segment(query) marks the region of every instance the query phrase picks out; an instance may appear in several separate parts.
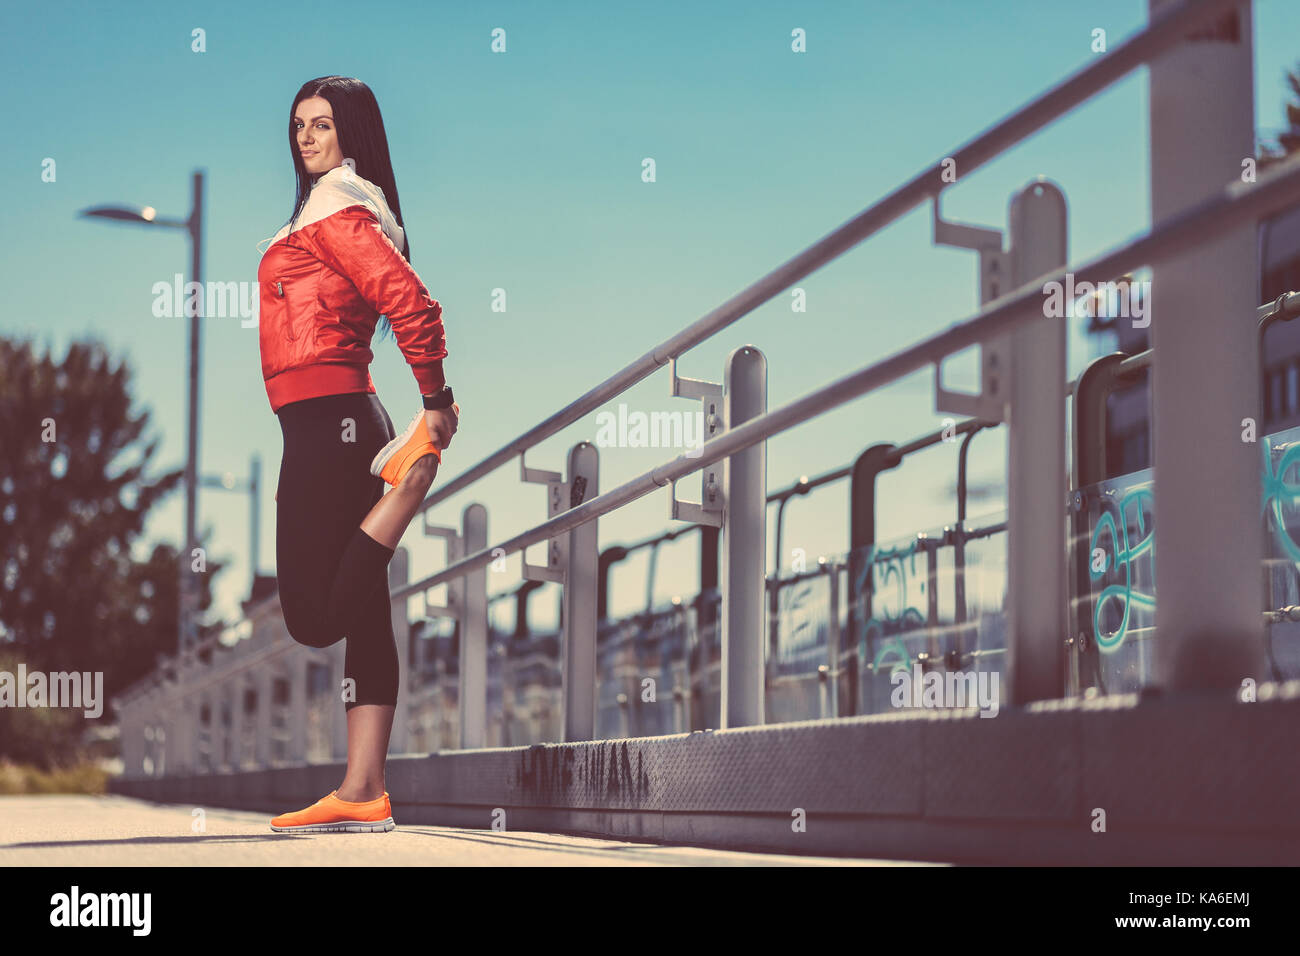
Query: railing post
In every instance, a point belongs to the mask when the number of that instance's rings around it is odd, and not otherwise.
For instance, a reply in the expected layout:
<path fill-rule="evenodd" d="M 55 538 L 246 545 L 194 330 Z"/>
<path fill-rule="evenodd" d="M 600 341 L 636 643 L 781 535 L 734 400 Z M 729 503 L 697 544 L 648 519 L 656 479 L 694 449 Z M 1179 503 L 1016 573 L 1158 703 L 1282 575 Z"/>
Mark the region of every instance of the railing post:
<path fill-rule="evenodd" d="M 244 696 L 243 678 L 242 674 L 236 674 L 231 677 L 226 690 L 230 701 L 231 711 L 231 738 L 230 749 L 231 757 L 230 764 L 233 772 L 238 772 L 242 769 L 243 759 L 242 746 L 243 742 Z"/>
<path fill-rule="evenodd" d="M 552 581 L 561 584 L 561 740 L 566 741 L 591 740 L 595 735 L 596 677 L 595 648 L 599 557 L 596 551 L 597 521 L 547 539 L 547 559 L 544 565 L 529 565 L 525 551 L 521 555 L 521 570 L 524 578 L 531 581 Z M 598 457 L 595 445 L 581 441 L 570 450 L 568 476 L 550 470 L 528 467 L 522 452 L 520 458 L 521 480 L 546 485 L 548 519 L 573 508 L 596 493 Z M 569 553 L 570 546 L 580 547 L 583 553 L 572 560 Z M 525 703 L 528 714 L 537 713 L 531 703 Z"/>
<path fill-rule="evenodd" d="M 152 723 L 157 717 L 159 708 L 151 707 L 148 696 L 143 694 L 133 699 L 132 708 L 136 714 L 134 722 L 134 733 L 136 753 L 133 759 L 137 773 L 144 775 L 144 759 L 146 755 L 153 758 L 152 747 Z M 150 775 L 158 773 L 156 768 L 150 771 Z M 124 727 L 123 732 L 124 742 L 126 732 Z M 128 770 L 133 765 L 128 763 Z"/>
<path fill-rule="evenodd" d="M 179 687 L 179 680 L 176 684 L 165 682 L 158 687 L 159 701 L 154 712 L 149 715 L 145 722 L 147 724 L 157 720 L 171 731 L 163 738 L 167 752 L 163 756 L 171 773 L 176 773 L 180 770 L 179 755 L 183 748 L 184 736 L 182 724 L 185 714 L 185 700 L 177 691 Z M 159 757 L 155 756 L 155 764 Z"/>
<path fill-rule="evenodd" d="M 309 659 L 305 649 L 300 647 L 295 649 L 288 662 L 290 689 L 290 735 L 288 760 L 295 763 L 306 762 L 307 695 L 307 670 Z"/>
<path fill-rule="evenodd" d="M 225 767 L 227 741 L 226 724 L 226 690 L 220 682 L 213 685 L 210 697 L 211 711 L 211 762 L 210 773 L 221 773 Z"/>
<path fill-rule="evenodd" d="M 175 760 L 169 764 L 173 772 L 192 774 L 196 772 L 198 765 L 198 741 L 200 718 L 200 712 L 191 687 L 192 677 L 198 665 L 192 660 L 183 658 L 177 664 L 177 686 L 181 694 L 182 700 L 180 719 L 181 726 L 173 731 L 169 738 L 175 737 Z"/>
<path fill-rule="evenodd" d="M 143 775 L 143 726 L 141 722 L 142 712 L 133 704 L 127 705 L 120 701 L 114 700 L 115 710 L 119 717 L 118 723 L 119 731 L 119 749 L 123 764 L 124 777 L 129 778 Z"/>
<path fill-rule="evenodd" d="M 1071 549 L 1072 605 L 1075 610 L 1070 625 L 1071 650 L 1068 661 L 1070 680 L 1067 695 L 1077 695 L 1085 692 L 1089 673 L 1097 677 L 1100 652 L 1093 622 L 1094 604 L 1092 593 L 1090 535 L 1088 510 L 1084 489 L 1111 477 L 1112 463 L 1107 461 L 1108 399 L 1119 383 L 1137 378 L 1141 372 L 1126 372 L 1123 365 L 1127 357 L 1122 351 L 1095 358 L 1079 375 L 1075 384 L 1072 405 L 1072 487 L 1069 510 L 1073 541 Z"/>
<path fill-rule="evenodd" d="M 329 745 L 329 759 L 337 760 L 346 758 L 348 743 L 348 731 L 347 710 L 342 691 L 346 665 L 346 642 L 340 641 L 320 651 L 323 658 L 312 661 L 319 666 L 323 665 L 329 668 L 329 679 L 328 718 L 330 726 Z M 395 716 L 394 724 L 398 723 Z"/>
<path fill-rule="evenodd" d="M 150 776 L 157 776 L 161 774 L 157 761 L 154 727 L 153 721 L 164 714 L 156 713 L 150 715 L 143 724 L 141 732 L 143 753 L 149 757 L 150 763 L 148 772 Z M 144 765 L 142 758 L 141 764 L 142 770 Z"/>
<path fill-rule="evenodd" d="M 487 568 L 482 567 L 465 575 L 461 582 L 459 678 L 458 685 L 460 744 L 462 749 L 481 748 L 487 746 L 487 657 L 488 653 Z M 462 514 L 462 540 L 465 553 L 472 554 L 487 547 L 487 510 L 482 504 L 474 503 L 465 507 Z"/>
<path fill-rule="evenodd" d="M 200 691 L 195 699 L 195 751 L 195 758 L 193 772 L 199 774 L 211 772 L 211 725 L 212 713 L 207 701 L 205 693 Z M 203 717 L 206 708 L 207 720 Z"/>
<path fill-rule="evenodd" d="M 1006 378 L 1008 407 L 1008 656 L 1010 703 L 1016 705 L 1065 696 L 1064 647 L 1067 634 L 1065 524 L 1067 492 L 1065 437 L 1065 407 L 1067 316 L 1047 316 L 1012 333 L 1007 342 L 1010 369 Z M 1028 185 L 1011 199 L 1009 256 L 1013 288 L 1066 265 L 1067 258 L 1065 195 L 1053 184 L 1041 180 Z"/>
<path fill-rule="evenodd" d="M 562 586 L 562 660 L 563 742 L 595 740 L 596 708 L 596 652 L 598 565 L 598 520 L 592 520 L 567 533 L 566 561 Z M 567 506 L 559 510 L 569 510 L 598 494 L 599 449 L 592 443 L 580 442 L 571 449 L 568 459 Z"/>
<path fill-rule="evenodd" d="M 268 768 L 271 764 L 271 718 L 274 670 L 269 664 L 265 664 L 257 671 L 256 682 L 257 703 L 256 720 L 256 764 L 258 768 Z"/>
<path fill-rule="evenodd" d="M 446 618 L 455 621 L 461 635 L 457 683 L 460 746 L 479 746 L 466 743 L 466 731 L 467 713 L 473 714 L 478 703 L 475 691 L 471 690 L 474 656 L 468 652 L 464 637 L 466 625 L 466 577 L 460 577 L 447 582 L 447 604 L 439 605 L 430 602 L 427 590 L 423 593 L 424 618 Z M 462 528 L 434 525 L 430 520 L 430 512 L 425 511 L 423 530 L 426 535 L 441 537 L 446 541 L 446 562 L 449 566 L 468 554 L 465 537 L 466 517 L 462 513 Z M 438 741 L 444 740 L 443 728 L 447 721 L 443 706 L 442 665 L 440 661 L 433 678 L 434 684 L 432 692 L 424 692 L 425 703 L 432 702 L 436 716 L 435 736 Z M 392 586 L 397 587 L 407 582 L 404 578 L 400 581 L 393 580 Z M 407 691 L 412 689 L 409 679 L 406 684 Z M 485 539 L 479 548 L 487 545 Z"/>
<path fill-rule="evenodd" d="M 167 755 L 166 746 L 167 736 L 164 722 L 157 727 L 157 733 L 162 734 L 164 745 L 161 749 L 161 762 L 158 771 L 158 775 L 164 775 L 168 773 L 175 773 L 175 771 L 171 768 L 167 762 Z"/>
<path fill-rule="evenodd" d="M 841 600 L 839 579 L 841 565 L 832 557 L 822 566 L 828 575 L 829 589 L 828 601 L 829 607 L 829 616 L 827 636 L 828 695 L 827 708 L 830 717 L 839 717 L 838 690 L 840 669 L 839 658 L 841 640 L 840 613 Z"/>
<path fill-rule="evenodd" d="M 1156 560 L 1156 635 L 1154 653 L 1156 681 L 1171 691 L 1240 686 L 1242 678 L 1264 676 L 1260 582 L 1262 550 L 1259 443 L 1262 439 L 1254 317 L 1259 285 L 1256 227 L 1253 223 L 1211 238 L 1183 256 L 1153 263 L 1151 324 L 1153 355 L 1151 379 Z M 1153 228 L 1242 178 L 1243 160 L 1255 156 L 1252 7 L 1248 1 L 1153 61 L 1149 69 L 1150 179 Z M 1242 440 L 1245 418 L 1255 421 L 1254 441 Z M 1167 5 L 1165 0 L 1148 0 L 1152 19 Z"/>
<path fill-rule="evenodd" d="M 872 649 L 868 640 L 874 620 L 874 560 L 876 540 L 876 484 L 880 473 L 898 466 L 901 460 L 895 454 L 897 446 L 887 443 L 871 445 L 859 455 L 853 464 L 850 477 L 850 548 L 848 558 L 848 624 L 850 640 L 857 652 L 849 660 L 848 706 L 846 716 L 853 716 L 861 709 L 870 712 L 875 687 L 874 672 L 871 668 Z"/>
<path fill-rule="evenodd" d="M 722 486 L 722 649 L 721 728 L 761 725 L 765 720 L 764 684 L 766 520 L 766 441 L 760 442 L 725 459 Z M 741 346 L 729 353 L 724 372 L 724 424 L 728 430 L 766 412 L 767 373 L 765 356 L 754 346 Z"/>
<path fill-rule="evenodd" d="M 1008 500 L 1007 625 L 1010 704 L 1061 697 L 1064 689 L 1064 643 L 1067 626 L 1064 515 L 1066 500 L 1064 413 L 1066 316 L 1044 316 L 1042 321 L 981 343 L 981 392 L 970 396 L 943 388 L 940 364 L 936 364 L 936 410 L 959 412 L 991 422 L 1008 422 Z M 1009 249 L 1003 253 L 1000 231 L 943 221 L 936 198 L 933 214 L 935 242 L 978 250 L 980 258 L 980 301 L 983 306 L 1041 275 L 1063 267 L 1067 258 L 1065 199 L 1058 187 L 1041 179 L 1012 196 Z"/>

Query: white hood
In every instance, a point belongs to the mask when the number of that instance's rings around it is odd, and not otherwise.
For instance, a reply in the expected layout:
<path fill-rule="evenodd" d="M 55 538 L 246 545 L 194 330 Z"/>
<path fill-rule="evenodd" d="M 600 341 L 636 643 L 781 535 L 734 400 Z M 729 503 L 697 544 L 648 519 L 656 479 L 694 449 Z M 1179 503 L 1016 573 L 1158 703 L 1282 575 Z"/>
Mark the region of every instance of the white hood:
<path fill-rule="evenodd" d="M 306 202 L 293 226 L 293 232 L 321 220 L 344 208 L 359 204 L 365 206 L 375 213 L 385 233 L 400 253 L 404 246 L 404 230 L 396 221 L 380 188 L 358 175 L 345 163 L 322 174 L 313 184 Z M 289 234 L 290 229 L 287 223 L 270 240 L 263 240 L 268 247 Z"/>

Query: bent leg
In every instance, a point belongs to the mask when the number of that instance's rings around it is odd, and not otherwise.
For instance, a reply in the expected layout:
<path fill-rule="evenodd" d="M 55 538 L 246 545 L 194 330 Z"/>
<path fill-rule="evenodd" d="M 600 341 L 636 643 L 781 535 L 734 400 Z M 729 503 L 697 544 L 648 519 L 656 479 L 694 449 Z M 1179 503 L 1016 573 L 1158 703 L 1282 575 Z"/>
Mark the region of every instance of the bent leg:
<path fill-rule="evenodd" d="M 436 475 L 439 461 L 435 455 L 429 454 L 422 457 L 411 465 L 400 484 L 387 493 L 371 510 L 362 522 L 361 527 L 372 539 L 394 550 L 410 522 L 421 506 Z"/>
<path fill-rule="evenodd" d="M 382 496 L 383 480 L 369 473 L 369 462 L 391 433 L 391 423 L 374 395 L 362 393 L 327 396 L 288 404 L 278 412 L 284 434 L 284 453 L 280 467 L 279 488 L 286 496 L 276 502 L 277 575 L 282 612 L 288 632 L 297 642 L 318 648 L 333 645 L 358 623 L 352 614 L 377 585 L 386 593 L 386 566 L 393 552 L 359 530 L 360 523 Z"/>

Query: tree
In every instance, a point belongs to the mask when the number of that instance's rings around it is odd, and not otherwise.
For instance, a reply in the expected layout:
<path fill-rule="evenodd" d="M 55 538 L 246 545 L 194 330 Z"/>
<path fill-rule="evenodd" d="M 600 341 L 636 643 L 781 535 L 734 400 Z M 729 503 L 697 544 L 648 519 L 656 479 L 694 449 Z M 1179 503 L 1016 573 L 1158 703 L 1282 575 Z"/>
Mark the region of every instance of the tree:
<path fill-rule="evenodd" d="M 1287 71 L 1286 81 L 1296 100 L 1285 105 L 1287 127 L 1275 137 L 1275 141 L 1271 144 L 1261 140 L 1258 145 L 1258 168 L 1262 170 L 1274 165 L 1300 149 L 1300 71 Z"/>
<path fill-rule="evenodd" d="M 148 559 L 135 561 L 131 550 L 154 506 L 183 484 L 183 468 L 152 478 L 148 474 L 159 439 L 144 440 L 150 417 L 148 409 L 132 415 L 129 385 L 132 374 L 125 360 L 113 365 L 104 345 L 94 340 L 72 343 L 60 365 L 48 352 L 37 356 L 30 340 L 0 339 L 0 579 L 0 669 L 16 675 L 19 662 L 30 672 L 103 672 L 104 721 L 112 720 L 108 699 L 154 668 L 159 653 L 176 650 L 179 549 L 157 543 Z M 48 767 L 74 757 L 87 719 L 79 709 L 25 709 L 0 707 L 0 755 Z M 211 580 L 223 567 L 209 560 L 199 587 L 201 609 L 211 605 Z"/>

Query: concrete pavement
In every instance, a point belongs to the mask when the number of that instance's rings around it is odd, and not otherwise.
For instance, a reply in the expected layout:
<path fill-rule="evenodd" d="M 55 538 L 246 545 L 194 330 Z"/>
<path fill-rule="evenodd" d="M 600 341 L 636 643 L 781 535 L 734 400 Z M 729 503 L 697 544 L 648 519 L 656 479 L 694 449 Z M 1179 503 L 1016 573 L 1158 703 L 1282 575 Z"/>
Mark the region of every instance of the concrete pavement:
<path fill-rule="evenodd" d="M 398 828 L 383 834 L 281 834 L 270 831 L 268 814 L 157 803 L 116 795 L 0 795 L 0 866 L 361 866 L 814 866 L 909 865 L 891 861 L 798 856 L 624 842 L 540 832 L 479 830 L 423 825 L 402 826 L 399 808 L 394 810 Z"/>

